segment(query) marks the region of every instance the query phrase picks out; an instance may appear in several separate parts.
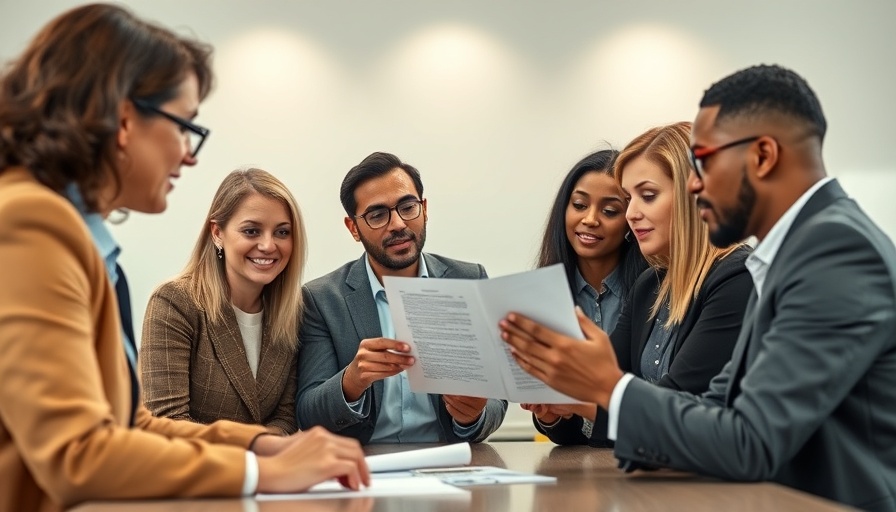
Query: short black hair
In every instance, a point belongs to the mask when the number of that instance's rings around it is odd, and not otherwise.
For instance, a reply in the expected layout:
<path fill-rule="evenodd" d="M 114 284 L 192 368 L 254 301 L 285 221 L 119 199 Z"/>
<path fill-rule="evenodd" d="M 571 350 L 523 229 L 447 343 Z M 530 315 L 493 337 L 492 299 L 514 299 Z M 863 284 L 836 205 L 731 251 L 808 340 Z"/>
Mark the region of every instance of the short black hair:
<path fill-rule="evenodd" d="M 700 102 L 700 108 L 717 105 L 721 106 L 715 122 L 727 118 L 746 115 L 761 115 L 771 113 L 778 113 L 795 118 L 804 122 L 812 133 L 823 140 L 826 130 L 826 121 L 819 100 L 804 78 L 793 71 L 777 65 L 757 65 L 739 71 L 715 83 L 706 91 Z"/>
<path fill-rule="evenodd" d="M 356 189 L 363 183 L 371 179 L 377 178 L 387 174 L 397 168 L 402 169 L 412 180 L 419 198 L 422 198 L 423 186 L 418 170 L 412 166 L 403 162 L 395 155 L 383 152 L 374 152 L 365 158 L 347 173 L 340 188 L 340 200 L 348 216 L 355 216 L 357 207 L 357 202 L 354 194 Z"/>

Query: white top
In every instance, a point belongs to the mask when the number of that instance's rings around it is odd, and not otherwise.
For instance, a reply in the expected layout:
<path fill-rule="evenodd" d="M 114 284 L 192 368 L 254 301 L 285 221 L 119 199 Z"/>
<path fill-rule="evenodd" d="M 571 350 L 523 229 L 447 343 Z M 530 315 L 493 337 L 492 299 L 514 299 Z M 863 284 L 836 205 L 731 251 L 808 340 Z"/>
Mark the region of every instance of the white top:
<path fill-rule="evenodd" d="M 261 349 L 262 327 L 263 311 L 256 313 L 246 313 L 234 306 L 233 309 L 238 323 L 247 357 L 248 363 L 252 371 L 253 377 L 257 377 L 257 372 Z"/>

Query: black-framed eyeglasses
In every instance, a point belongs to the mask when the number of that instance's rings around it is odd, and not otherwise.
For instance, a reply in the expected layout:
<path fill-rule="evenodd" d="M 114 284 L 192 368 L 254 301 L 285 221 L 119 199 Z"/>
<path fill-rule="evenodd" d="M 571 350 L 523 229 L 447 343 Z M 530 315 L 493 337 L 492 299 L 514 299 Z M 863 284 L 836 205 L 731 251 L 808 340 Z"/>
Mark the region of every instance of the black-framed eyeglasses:
<path fill-rule="evenodd" d="M 360 215 L 353 216 L 354 219 L 363 218 L 367 224 L 372 229 L 378 229 L 390 224 L 393 209 L 401 219 L 405 221 L 410 221 L 418 218 L 423 210 L 423 201 L 418 199 L 411 199 L 402 201 L 392 207 L 379 207 L 373 208 Z"/>
<path fill-rule="evenodd" d="M 195 158 L 210 132 L 209 129 L 198 125 L 184 118 L 171 114 L 144 100 L 137 99 L 130 100 L 140 109 L 149 111 L 162 116 L 170 120 L 180 126 L 183 132 L 187 134 L 189 138 L 189 145 L 190 155 Z"/>
<path fill-rule="evenodd" d="M 739 145 L 753 142 L 759 139 L 762 136 L 755 136 L 737 140 L 723 145 L 712 148 L 689 148 L 690 159 L 698 178 L 702 180 L 704 177 L 703 160 L 706 158 L 723 150 Z"/>

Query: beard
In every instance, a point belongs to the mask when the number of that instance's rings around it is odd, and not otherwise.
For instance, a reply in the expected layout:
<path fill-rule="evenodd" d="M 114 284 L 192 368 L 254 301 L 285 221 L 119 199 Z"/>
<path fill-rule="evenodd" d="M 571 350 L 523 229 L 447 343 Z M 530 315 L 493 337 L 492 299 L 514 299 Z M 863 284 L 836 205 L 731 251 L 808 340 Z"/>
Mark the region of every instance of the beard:
<path fill-rule="evenodd" d="M 748 179 L 745 167 L 742 173 L 742 178 L 738 195 L 737 205 L 733 208 L 718 212 L 718 227 L 709 233 L 710 243 L 719 248 L 724 248 L 747 238 L 747 224 L 755 206 L 756 196 L 755 191 Z"/>
<path fill-rule="evenodd" d="M 391 270 L 402 270 L 412 265 L 418 261 L 424 245 L 426 237 L 426 228 L 425 223 L 419 235 L 419 236 L 409 229 L 405 229 L 391 234 L 385 238 L 380 246 L 369 240 L 359 233 L 360 240 L 367 253 L 380 265 Z M 391 257 L 387 252 L 386 247 L 390 244 L 409 240 L 412 244 L 407 255 Z"/>

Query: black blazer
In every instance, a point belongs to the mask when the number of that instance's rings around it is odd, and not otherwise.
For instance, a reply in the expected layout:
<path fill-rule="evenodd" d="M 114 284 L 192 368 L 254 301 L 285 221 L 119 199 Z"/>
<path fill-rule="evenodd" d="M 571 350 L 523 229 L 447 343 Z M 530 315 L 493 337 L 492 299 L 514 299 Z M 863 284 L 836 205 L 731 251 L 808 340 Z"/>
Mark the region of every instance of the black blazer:
<path fill-rule="evenodd" d="M 731 358 L 732 351 L 742 324 L 745 308 L 753 288 L 752 278 L 745 266 L 745 260 L 752 250 L 746 245 L 713 264 L 700 290 L 679 326 L 672 350 L 672 361 L 668 372 L 656 385 L 699 395 L 708 389 L 710 380 L 717 375 Z M 641 357 L 654 323 L 650 311 L 665 273 L 651 268 L 642 273 L 634 284 L 623 307 L 616 327 L 610 337 L 621 370 L 642 378 L 640 365 Z M 598 407 L 591 438 L 587 439 L 581 432 L 582 418 L 577 416 L 561 421 L 552 428 L 544 428 L 535 420 L 536 428 L 557 444 L 590 444 L 596 446 L 613 446 L 606 437 L 607 412 Z"/>

